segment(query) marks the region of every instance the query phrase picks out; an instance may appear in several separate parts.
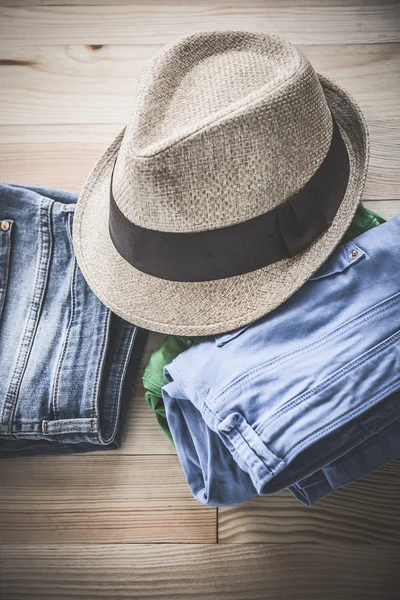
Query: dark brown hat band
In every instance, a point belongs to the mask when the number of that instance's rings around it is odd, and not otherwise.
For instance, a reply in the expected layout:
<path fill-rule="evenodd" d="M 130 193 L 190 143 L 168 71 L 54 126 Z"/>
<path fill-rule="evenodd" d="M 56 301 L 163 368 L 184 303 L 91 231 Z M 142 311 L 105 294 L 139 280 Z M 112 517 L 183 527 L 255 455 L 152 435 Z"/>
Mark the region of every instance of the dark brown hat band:
<path fill-rule="evenodd" d="M 165 232 L 143 228 L 129 221 L 118 208 L 113 196 L 111 177 L 109 229 L 112 241 L 117 251 L 127 262 L 140 271 L 161 279 L 183 282 L 205 282 L 245 274 L 284 259 L 293 257 L 305 250 L 330 226 L 345 195 L 349 176 L 349 156 L 337 124 L 333 121 L 333 133 L 330 147 L 324 160 L 316 172 L 300 191 L 296 193 L 285 202 L 264 214 L 241 223 L 222 228 L 198 232 L 185 233 Z"/>

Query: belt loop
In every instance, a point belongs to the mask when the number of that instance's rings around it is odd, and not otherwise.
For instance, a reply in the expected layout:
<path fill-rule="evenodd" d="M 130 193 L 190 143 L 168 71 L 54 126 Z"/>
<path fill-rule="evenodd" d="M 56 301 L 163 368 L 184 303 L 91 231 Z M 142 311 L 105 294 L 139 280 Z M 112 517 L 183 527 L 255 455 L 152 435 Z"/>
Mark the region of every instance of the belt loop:
<path fill-rule="evenodd" d="M 259 494 L 261 494 L 263 486 L 287 466 L 285 462 L 274 454 L 265 444 L 259 436 L 240 413 L 235 412 L 227 416 L 218 426 L 218 431 L 224 436 L 226 436 L 247 468 L 246 469 L 250 476 Z"/>

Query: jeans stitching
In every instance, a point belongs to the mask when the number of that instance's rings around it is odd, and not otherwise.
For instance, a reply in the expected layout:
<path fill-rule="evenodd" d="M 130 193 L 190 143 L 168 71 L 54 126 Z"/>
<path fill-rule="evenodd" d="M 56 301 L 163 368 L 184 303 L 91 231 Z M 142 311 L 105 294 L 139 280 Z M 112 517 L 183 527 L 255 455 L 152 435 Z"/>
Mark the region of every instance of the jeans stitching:
<path fill-rule="evenodd" d="M 77 268 L 76 260 L 73 264 L 72 274 L 70 286 L 71 304 L 71 312 L 64 338 L 63 345 L 59 360 L 57 367 L 56 374 L 54 379 L 52 399 L 54 416 L 54 420 L 58 420 L 59 416 L 58 409 L 58 401 L 60 378 L 66 355 L 72 325 L 75 319 L 76 311 L 76 296 L 75 292 Z M 68 232 L 70 219 L 68 214 L 67 232 Z"/>
<path fill-rule="evenodd" d="M 388 396 L 392 392 L 396 391 L 400 386 L 400 378 L 399 378 L 393 382 L 382 390 L 373 396 L 361 406 L 358 407 L 338 418 L 318 431 L 308 436 L 303 440 L 295 445 L 288 453 L 288 461 L 292 457 L 296 450 L 299 451 L 313 439 L 330 432 L 338 426 L 347 421 L 347 422 L 352 418 L 356 417 L 377 402 Z"/>
<path fill-rule="evenodd" d="M 9 266 L 11 246 L 11 235 L 13 224 L 13 220 L 8 220 L 10 224 L 9 231 L 1 234 L 3 240 L 5 236 L 7 246 L 6 247 L 6 251 L 4 259 L 4 266 L 2 286 L 0 289 L 0 320 L 2 314 L 8 287 L 8 280 Z"/>
<path fill-rule="evenodd" d="M 214 430 L 220 437 L 224 437 L 229 441 L 233 448 L 233 452 L 229 447 L 228 449 L 235 460 L 238 462 L 237 457 L 247 465 L 255 474 L 257 476 L 255 469 L 259 463 L 265 471 L 265 474 L 271 474 L 274 476 L 277 468 L 269 467 L 259 455 L 247 439 L 242 433 L 238 427 L 233 427 L 232 431 L 237 432 L 232 436 L 224 432 L 219 430 L 218 427 Z M 250 450 L 252 454 L 251 458 L 252 466 L 249 465 L 233 442 L 233 437 L 240 438 L 240 446 L 245 446 Z M 214 416 L 220 424 L 225 419 L 207 405 L 203 405 L 201 412 L 202 417 L 208 426 L 205 416 L 205 412 L 207 412 Z M 259 440 L 267 449 L 272 454 L 280 461 L 284 462 L 281 458 L 269 449 L 262 439 Z M 252 428 L 244 417 L 242 418 L 249 428 Z M 210 429 L 214 429 L 211 426 Z"/>
<path fill-rule="evenodd" d="M 17 403 L 21 384 L 26 369 L 27 363 L 35 336 L 46 289 L 52 246 L 52 236 L 50 216 L 52 207 L 52 203 L 42 196 L 40 210 L 40 224 L 39 228 L 40 236 L 40 251 L 37 272 L 37 276 L 32 299 L 30 305 L 27 321 L 15 366 L 5 398 L 2 414 L 1 422 L 6 422 L 6 413 L 9 412 L 8 421 L 8 433 L 10 434 L 12 427 L 12 423 L 13 417 Z"/>
<path fill-rule="evenodd" d="M 245 383 L 249 383 L 266 372 L 284 364 L 292 359 L 300 356 L 304 356 L 330 342 L 335 340 L 363 323 L 367 322 L 375 316 L 380 314 L 391 308 L 400 301 L 400 291 L 386 300 L 382 301 L 341 325 L 332 332 L 330 332 L 303 348 L 291 352 L 257 367 L 230 384 L 215 396 L 206 402 L 211 405 L 215 405 L 216 401 L 222 399 L 231 393 L 242 388 Z"/>
<path fill-rule="evenodd" d="M 120 412 L 121 400 L 126 371 L 138 330 L 136 326 L 132 335 L 129 327 L 127 327 L 125 333 L 125 339 L 123 343 L 122 350 L 119 354 L 125 359 L 118 362 L 119 366 L 115 384 L 114 385 L 114 389 L 118 389 L 117 402 L 114 402 L 112 419 L 113 427 L 112 433 L 107 440 L 112 440 L 115 436 L 118 424 L 118 416 Z M 103 438 L 100 431 L 100 436 L 103 442 L 107 442 Z"/>
<path fill-rule="evenodd" d="M 400 330 L 368 351 L 363 358 L 358 357 L 337 371 L 318 386 L 304 393 L 290 401 L 260 426 L 256 428 L 257 433 L 261 435 L 266 428 L 282 416 L 300 404 L 315 396 L 329 387 L 333 383 L 335 383 L 350 373 L 356 370 L 395 344 L 400 337 Z"/>
<path fill-rule="evenodd" d="M 375 433 L 370 433 L 365 437 L 363 441 L 367 442 L 368 440 L 369 444 L 361 451 L 365 454 L 371 451 L 371 446 L 374 446 L 376 444 L 376 440 L 373 439 L 377 433 L 381 433 L 383 429 L 385 429 L 400 419 L 399 412 L 392 412 L 389 416 L 382 420 L 380 430 Z M 333 473 L 339 469 L 339 465 L 333 465 L 333 467 L 329 464 L 324 467 L 328 473 Z"/>
<path fill-rule="evenodd" d="M 110 325 L 111 313 L 107 308 L 105 313 L 106 317 L 104 321 L 102 337 L 102 342 L 100 351 L 98 364 L 96 372 L 94 382 L 95 380 L 94 390 L 92 398 L 92 413 L 98 420 L 99 418 L 97 411 L 100 389 L 100 383 L 102 374 L 104 369 L 105 361 L 106 350 L 108 345 Z M 97 434 L 100 440 L 99 431 Z"/>
<path fill-rule="evenodd" d="M 63 347 L 58 364 L 54 382 L 53 393 L 53 397 L 54 417 L 57 421 L 59 417 L 58 408 L 58 402 L 59 388 L 62 369 L 64 364 L 67 352 L 67 349 L 70 337 L 72 325 L 75 319 L 76 311 L 76 302 L 75 289 L 77 266 L 75 261 L 73 268 L 73 271 L 71 281 L 71 313 L 64 338 Z"/>
<path fill-rule="evenodd" d="M 310 470 L 315 472 L 314 469 L 318 470 L 326 467 L 326 464 L 321 461 L 328 461 L 328 465 L 332 461 L 338 460 L 338 452 L 342 457 L 349 451 L 356 449 L 359 445 L 369 439 L 372 439 L 373 435 L 364 431 L 361 431 L 351 438 L 352 439 L 333 451 L 327 452 L 310 462 L 300 471 L 296 475 L 297 480 L 296 484 L 300 486 L 299 481 L 305 477 L 310 475 Z M 382 422 L 382 430 L 389 426 L 396 421 L 400 421 L 400 411 L 391 413 L 390 418 L 385 418 Z M 290 483 L 283 483 L 280 485 L 295 485 Z M 306 486 L 301 486 L 301 489 L 306 489 Z"/>

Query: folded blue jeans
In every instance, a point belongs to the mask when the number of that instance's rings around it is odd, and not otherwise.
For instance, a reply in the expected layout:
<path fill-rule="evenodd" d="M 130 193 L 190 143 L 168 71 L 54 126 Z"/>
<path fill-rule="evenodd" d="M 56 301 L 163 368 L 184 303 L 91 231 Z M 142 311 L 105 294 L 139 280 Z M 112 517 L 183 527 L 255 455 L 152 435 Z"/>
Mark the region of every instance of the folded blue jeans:
<path fill-rule="evenodd" d="M 207 504 L 233 504 L 244 501 L 256 494 L 269 495 L 288 487 L 304 504 L 311 504 L 345 482 L 352 481 L 397 455 L 399 444 L 395 441 L 381 452 L 366 450 L 369 443 L 380 449 L 388 434 L 394 437 L 398 418 L 396 393 L 400 387 L 400 217 L 363 234 L 351 242 L 340 246 L 310 280 L 283 305 L 259 321 L 236 331 L 206 339 L 178 356 L 164 371 L 169 382 L 162 391 L 171 432 L 189 484 L 196 499 Z M 311 491 L 316 483 L 318 492 Z"/>
<path fill-rule="evenodd" d="M 135 375 L 143 344 L 143 333 L 108 310 L 97 298 L 85 282 L 74 257 L 71 234 L 72 223 L 77 196 L 64 191 L 0 184 L 0 449 L 2 458 L 24 455 L 78 452 L 119 447 L 124 417 L 132 394 Z"/>
<path fill-rule="evenodd" d="M 400 392 L 397 391 L 370 410 L 360 418 L 344 427 L 340 434 L 342 441 L 339 451 L 344 451 L 343 455 L 289 487 L 292 494 L 306 506 L 311 506 L 337 489 L 357 480 L 377 469 L 400 455 Z M 315 464 L 322 464 L 324 461 L 323 457 L 318 457 L 319 444 L 310 449 L 314 456 Z M 331 451 L 338 453 L 334 445 Z M 329 439 L 325 445 L 329 450 Z M 334 435 L 330 440 L 335 443 Z M 377 432 L 371 434 L 371 430 Z"/>

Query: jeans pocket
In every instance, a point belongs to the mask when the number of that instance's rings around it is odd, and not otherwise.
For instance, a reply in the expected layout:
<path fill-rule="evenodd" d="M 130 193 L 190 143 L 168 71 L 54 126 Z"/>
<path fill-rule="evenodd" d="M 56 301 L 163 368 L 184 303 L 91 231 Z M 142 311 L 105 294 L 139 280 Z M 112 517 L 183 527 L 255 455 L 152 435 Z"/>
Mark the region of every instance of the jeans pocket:
<path fill-rule="evenodd" d="M 11 233 L 13 225 L 13 221 L 8 219 L 0 221 L 0 320 L 1 317 L 6 295 L 7 289 L 8 276 L 11 247 Z"/>
<path fill-rule="evenodd" d="M 366 256 L 365 252 L 353 242 L 349 242 L 349 243 L 339 246 L 336 250 L 310 278 L 309 281 L 313 281 L 340 274 L 342 273 L 354 265 L 358 264 L 360 260 Z"/>

